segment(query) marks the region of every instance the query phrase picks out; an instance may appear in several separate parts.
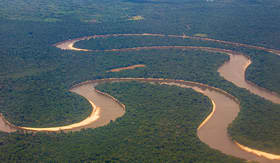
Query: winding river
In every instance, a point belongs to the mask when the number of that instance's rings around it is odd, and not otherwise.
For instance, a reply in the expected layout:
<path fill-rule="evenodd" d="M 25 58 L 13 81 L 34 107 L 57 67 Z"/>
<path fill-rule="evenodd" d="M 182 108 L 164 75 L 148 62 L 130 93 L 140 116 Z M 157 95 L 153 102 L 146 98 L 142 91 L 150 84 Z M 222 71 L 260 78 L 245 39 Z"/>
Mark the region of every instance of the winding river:
<path fill-rule="evenodd" d="M 125 114 L 125 106 L 112 96 L 95 90 L 95 86 L 99 83 L 108 82 L 136 81 L 145 82 L 155 82 L 161 84 L 173 85 L 190 88 L 209 97 L 212 102 L 212 111 L 206 119 L 201 124 L 196 131 L 201 141 L 207 144 L 212 148 L 216 149 L 226 154 L 249 160 L 257 161 L 265 163 L 269 163 L 280 162 L 280 155 L 275 155 L 252 149 L 231 140 L 231 139 L 227 132 L 227 127 L 237 116 L 240 109 L 239 102 L 236 98 L 224 91 L 204 84 L 188 81 L 168 79 L 136 78 L 115 78 L 113 79 L 104 79 L 84 82 L 73 86 L 73 87 L 69 90 L 86 98 L 92 106 L 93 110 L 90 116 L 84 120 L 80 122 L 66 126 L 45 128 L 35 128 L 14 126 L 7 121 L 1 115 L 0 124 L 0 130 L 6 132 L 13 132 L 17 130 L 36 131 L 58 131 L 62 130 L 67 131 L 76 131 L 82 128 L 94 128 L 103 126 L 120 117 Z M 251 60 L 243 54 L 229 50 L 216 48 L 188 46 L 153 46 L 149 47 L 140 47 L 121 49 L 117 49 L 103 50 L 106 51 L 123 51 L 138 50 L 161 49 L 168 49 L 172 48 L 181 49 L 189 49 L 223 53 L 230 55 L 230 60 L 224 63 L 218 70 L 219 74 L 226 79 L 239 87 L 247 89 L 251 92 L 275 103 L 280 104 L 280 98 L 276 93 L 270 92 L 250 82 L 246 81 L 245 74 L 247 67 L 251 64 Z M 263 50 L 280 55 L 280 51 L 261 47 L 212 39 L 187 36 L 153 34 L 148 34 L 124 34 L 102 35 L 97 35 L 69 40 L 55 44 L 56 47 L 65 50 L 88 51 L 100 51 L 98 50 L 92 50 L 75 48 L 74 45 L 77 41 L 102 37 L 133 36 L 178 37 L 192 39 L 198 39 L 207 41 L 211 41 L 238 46 Z"/>

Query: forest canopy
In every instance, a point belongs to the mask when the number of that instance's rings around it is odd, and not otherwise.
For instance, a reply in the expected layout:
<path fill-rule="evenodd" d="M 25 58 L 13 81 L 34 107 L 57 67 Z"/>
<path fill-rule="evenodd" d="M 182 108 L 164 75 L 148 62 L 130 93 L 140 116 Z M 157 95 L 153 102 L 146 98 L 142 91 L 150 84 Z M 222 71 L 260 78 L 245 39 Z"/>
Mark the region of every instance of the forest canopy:
<path fill-rule="evenodd" d="M 166 49 L 162 50 L 146 50 L 122 52 L 78 52 L 58 49 L 53 45 L 59 42 L 86 36 L 125 33 L 148 33 L 196 36 L 249 44 L 268 48 L 279 49 L 280 19 L 280 2 L 276 0 L 216 0 L 212 1 L 198 0 L 87 0 L 44 1 L 40 0 L 2 0 L 0 4 L 0 112 L 13 124 L 23 126 L 42 127 L 66 125 L 80 121 L 90 114 L 92 108 L 86 99 L 68 91 L 75 84 L 89 80 L 116 77 L 167 78 L 200 82 L 222 89 L 236 97 L 241 103 L 241 113 L 228 129 L 233 139 L 250 147 L 274 153 L 280 154 L 280 118 L 279 106 L 234 85 L 220 76 L 216 69 L 229 59 L 226 54 L 193 50 Z M 195 132 L 199 123 L 209 111 L 210 104 L 207 98 L 191 90 L 132 82 L 100 85 L 99 89 L 109 93 L 127 105 L 127 112 L 124 117 L 101 128 L 84 130 L 71 133 L 43 133 L 29 134 L 15 133 L 9 134 L 1 133 L 0 144 L 0 162 L 32 162 L 36 161 L 81 162 L 97 161 L 104 162 L 131 161 L 136 155 L 139 161 L 173 162 L 172 160 L 191 162 L 240 162 L 241 160 L 224 155 L 200 142 Z M 173 45 L 215 47 L 242 52 L 253 61 L 246 73 L 246 79 L 266 89 L 280 93 L 280 78 L 278 70 L 280 57 L 265 51 L 205 41 L 179 38 L 142 37 L 115 37 L 80 41 L 75 46 L 88 49 L 101 49 L 126 48 L 140 46 L 163 46 Z M 116 68 L 129 66 L 144 63 L 144 68 L 114 72 L 107 71 Z M 178 107 L 176 111 L 166 108 L 174 104 Z M 196 109 L 185 108 L 186 104 Z M 137 98 L 136 90 L 142 95 Z M 152 99 L 158 103 L 151 103 Z"/>

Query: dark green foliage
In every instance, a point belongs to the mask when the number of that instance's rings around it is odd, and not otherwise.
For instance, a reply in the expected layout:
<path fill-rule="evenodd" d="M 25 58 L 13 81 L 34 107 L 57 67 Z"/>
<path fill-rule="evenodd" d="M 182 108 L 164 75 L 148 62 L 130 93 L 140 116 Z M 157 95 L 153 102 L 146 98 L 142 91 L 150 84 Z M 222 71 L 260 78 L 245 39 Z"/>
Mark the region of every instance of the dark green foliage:
<path fill-rule="evenodd" d="M 229 128 L 229 132 L 232 137 L 236 140 L 242 144 L 246 144 L 246 145 L 254 148 L 272 153 L 279 154 L 280 138 L 279 140 L 280 130 L 280 125 L 279 118 L 280 114 L 279 105 L 269 103 L 256 97 L 254 98 L 243 97 L 243 101 L 241 101 L 241 106 L 242 108 L 241 112 L 237 118 Z"/>
<path fill-rule="evenodd" d="M 268 54 L 259 54 L 257 58 L 253 60 L 254 64 L 248 68 L 246 75 L 247 79 L 254 82 L 256 84 L 269 90 L 276 92 L 276 93 L 280 94 L 280 84 L 279 86 L 280 80 L 280 75 L 279 71 L 280 63 L 278 60 L 280 59 L 280 56 L 272 55 L 274 54 L 270 54 L 266 53 Z"/>
<path fill-rule="evenodd" d="M 3 111 L 10 121 L 18 125 L 25 125 L 42 126 L 64 124 L 68 124 L 73 121 L 71 119 L 82 113 L 84 114 L 76 121 L 87 116 L 90 110 L 89 106 L 75 104 L 82 98 L 70 100 L 68 89 L 74 84 L 84 81 L 88 79 L 112 77 L 144 77 L 167 78 L 185 79 L 194 81 L 205 82 L 205 78 L 208 78 L 209 82 L 218 80 L 216 69 L 220 66 L 227 56 L 219 54 L 211 54 L 206 52 L 196 51 L 166 50 L 158 51 L 154 51 L 128 52 L 120 54 L 113 53 L 101 54 L 81 55 L 73 56 L 69 55 L 62 58 L 59 67 L 53 71 L 46 72 L 42 72 L 37 75 L 33 75 L 9 80 L 4 80 L 5 84 L 2 89 Z M 147 67 L 138 71 L 126 71 L 118 73 L 104 73 L 113 68 L 136 64 L 144 63 Z M 196 70 L 198 69 L 205 70 L 200 75 Z M 214 72 L 216 77 L 209 75 Z M 220 64 L 216 64 L 218 60 Z"/>
<path fill-rule="evenodd" d="M 197 51 L 163 50 L 136 51 L 117 53 L 101 53 L 63 51 L 51 46 L 60 41 L 96 34 L 129 33 L 146 33 L 181 34 L 193 35 L 198 33 L 207 34 L 209 38 L 245 43 L 279 49 L 279 28 L 280 24 L 279 1 L 275 0 L 256 0 L 252 1 L 230 0 L 217 0 L 213 2 L 186 0 L 161 0 L 156 3 L 136 3 L 131 1 L 117 0 L 108 0 L 104 1 L 94 0 L 78 0 L 55 1 L 30 0 L 26 1 L 16 0 L 5 0 L 0 3 L 0 92 L 0 111 L 4 113 L 8 120 L 18 125 L 37 126 L 61 125 L 76 122 L 86 117 L 91 109 L 88 103 L 82 97 L 69 93 L 69 88 L 74 84 L 87 80 L 112 77 L 148 77 L 181 79 L 200 82 L 223 89 L 237 97 L 241 102 L 242 109 L 239 117 L 235 120 L 230 128 L 230 132 L 233 138 L 244 144 L 276 153 L 280 151 L 279 131 L 280 121 L 279 105 L 275 105 L 249 93 L 220 78 L 216 70 L 228 57 L 224 55 Z M 114 133 L 122 132 L 130 124 L 130 120 L 121 126 L 118 121 L 106 127 L 98 129 L 66 134 L 39 134 L 35 136 L 15 134 L 9 135 L 3 134 L 0 141 L 2 158 L 30 162 L 42 158 L 47 162 L 53 158 L 62 162 L 72 161 L 86 161 L 98 158 L 103 162 L 108 159 L 119 159 L 118 154 L 112 154 L 116 145 L 120 140 L 114 137 Z M 251 57 L 254 63 L 248 69 L 247 78 L 261 86 L 279 93 L 279 76 L 278 69 L 279 57 L 260 51 L 192 40 L 138 37 L 126 38 L 121 37 L 101 40 L 91 40 L 78 43 L 79 46 L 91 49 L 121 48 L 126 47 L 158 45 L 186 45 L 218 47 L 240 51 Z M 124 71 L 117 73 L 105 73 L 111 69 L 136 64 L 146 64 L 145 68 Z M 130 17 L 138 15 L 143 16 L 145 20 L 137 21 L 128 21 Z M 211 156 L 203 153 L 201 159 L 207 158 L 213 163 Z M 194 151 L 203 151 L 206 147 L 196 146 Z M 198 141 L 193 132 L 188 139 Z M 149 127 L 145 127 L 146 133 L 155 132 Z M 136 155 L 140 157 L 145 151 L 137 151 Z M 131 144 L 130 149 L 143 146 Z M 225 155 L 214 155 L 219 159 L 223 159 Z M 94 144 L 98 139 L 98 147 L 89 145 Z M 201 158 L 196 152 L 193 157 Z M 193 159 L 193 162 L 206 162 Z M 214 151 L 206 148 L 211 154 Z M 78 158 L 87 158 L 84 160 L 78 160 Z M 198 127 L 193 124 L 192 129 Z M 170 127 L 170 131 L 177 130 Z M 104 147 L 99 150 L 99 145 Z M 130 103 L 123 98 L 124 102 Z M 123 149 L 128 147 L 123 145 Z M 157 151 L 162 147 L 157 147 Z"/>
<path fill-rule="evenodd" d="M 19 134 L 14 134 L 1 137 L 0 154 L 1 161 L 6 162 L 9 160 L 25 162 L 31 161 L 50 162 L 87 162 L 91 161 L 96 162 L 191 162 L 241 162 L 241 160 L 236 159 L 211 149 L 200 141 L 196 134 L 197 127 L 209 112 L 211 107 L 208 98 L 190 89 L 184 89 L 173 86 L 155 85 L 145 83 L 129 82 L 124 83 L 110 83 L 103 85 L 99 85 L 98 89 L 105 91 L 122 101 L 126 106 L 126 114 L 115 122 L 101 128 L 85 130 L 81 132 L 54 134 L 27 134 L 23 135 Z"/>

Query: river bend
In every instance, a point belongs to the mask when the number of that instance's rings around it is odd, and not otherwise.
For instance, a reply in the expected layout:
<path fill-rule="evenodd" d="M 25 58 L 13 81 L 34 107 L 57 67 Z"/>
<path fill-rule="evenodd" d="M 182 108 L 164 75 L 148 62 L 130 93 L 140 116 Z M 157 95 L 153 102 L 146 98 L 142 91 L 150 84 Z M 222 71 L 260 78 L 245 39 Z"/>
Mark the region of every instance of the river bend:
<path fill-rule="evenodd" d="M 190 88 L 209 97 L 213 106 L 211 114 L 204 120 L 198 128 L 197 133 L 200 140 L 207 144 L 212 148 L 216 149 L 226 154 L 249 160 L 260 161 L 258 162 L 269 163 L 280 162 L 280 156 L 267 153 L 249 148 L 236 142 L 232 141 L 227 132 L 227 127 L 237 116 L 240 109 L 239 102 L 236 98 L 222 90 L 199 83 L 178 80 L 166 79 L 160 79 L 126 78 L 122 78 L 120 79 L 109 79 L 90 81 L 81 83 L 72 87 L 70 91 L 78 94 L 86 98 L 92 106 L 93 109 L 91 115 L 83 121 L 70 125 L 58 127 L 40 128 L 22 127 L 11 125 L 1 114 L 0 123 L 0 130 L 6 132 L 13 132 L 17 130 L 36 131 L 58 131 L 62 130 L 67 131 L 76 131 L 82 128 L 94 128 L 106 125 L 112 120 L 122 116 L 125 112 L 125 106 L 116 99 L 107 94 L 95 90 L 95 86 L 101 82 L 106 82 L 119 81 L 117 82 L 127 81 L 156 82 L 162 84 L 175 85 L 181 87 L 185 87 Z M 230 56 L 230 60 L 223 64 L 218 70 L 219 74 L 226 79 L 239 87 L 244 88 L 255 94 L 260 96 L 275 103 L 280 104 L 280 97 L 276 93 L 268 91 L 250 82 L 246 81 L 245 76 L 246 70 L 251 63 L 251 60 L 243 54 L 229 50 L 216 48 L 187 46 L 153 46 L 151 47 L 140 47 L 120 49 L 103 50 L 106 51 L 123 51 L 138 50 L 161 49 L 168 49 L 172 48 L 181 49 L 188 49 L 201 50 L 228 54 Z M 88 51 L 101 51 L 75 48 L 74 44 L 81 40 L 90 39 L 100 37 L 134 36 L 179 37 L 218 42 L 235 46 L 239 46 L 263 50 L 280 55 L 280 52 L 277 50 L 225 41 L 187 36 L 152 34 L 115 34 L 111 35 L 99 35 L 69 40 L 55 44 L 56 47 L 65 50 Z"/>

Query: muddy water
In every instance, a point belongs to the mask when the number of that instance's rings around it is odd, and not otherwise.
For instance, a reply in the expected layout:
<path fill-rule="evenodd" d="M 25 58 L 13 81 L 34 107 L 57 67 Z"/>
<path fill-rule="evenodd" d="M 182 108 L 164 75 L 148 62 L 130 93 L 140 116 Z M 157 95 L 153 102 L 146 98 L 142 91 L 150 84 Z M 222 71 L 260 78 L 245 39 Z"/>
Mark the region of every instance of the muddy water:
<path fill-rule="evenodd" d="M 62 42 L 56 45 L 57 48 L 64 50 L 68 50 L 81 51 L 89 51 L 85 49 L 75 48 L 74 45 L 75 43 L 79 41 L 83 40 L 85 39 L 77 39 L 75 40 L 70 40 Z"/>
<path fill-rule="evenodd" d="M 239 104 L 234 101 L 230 98 L 220 93 L 215 91 L 206 90 L 202 93 L 207 96 L 215 102 L 216 108 L 215 112 L 209 121 L 203 126 L 198 130 L 197 134 L 201 141 L 209 145 L 211 148 L 219 150 L 223 153 L 241 158 L 248 160 L 258 161 L 264 163 L 275 163 L 280 161 L 278 160 L 270 160 L 247 152 L 240 149 L 230 138 L 227 132 L 227 128 L 230 123 L 236 118 L 239 111 Z"/>
<path fill-rule="evenodd" d="M 75 89 L 71 90 L 79 94 L 84 97 L 88 100 L 93 102 L 100 110 L 99 118 L 97 120 L 90 124 L 74 129 L 74 131 L 83 128 L 95 128 L 103 126 L 109 123 L 110 123 L 111 119 L 113 121 L 122 116 L 125 114 L 125 110 L 124 109 L 121 105 L 114 101 L 109 97 L 101 94 L 97 92 L 96 91 L 94 87 L 98 84 L 96 83 L 88 83 L 90 84 L 83 85 L 77 88 L 73 88 Z"/>
<path fill-rule="evenodd" d="M 5 121 L 1 115 L 0 116 L 0 131 L 10 133 L 10 132 L 14 132 L 17 130 L 12 127 L 6 124 Z"/>
<path fill-rule="evenodd" d="M 132 81 L 134 80 L 144 82 L 152 82 L 178 86 L 183 87 L 191 88 L 198 92 L 203 94 L 209 97 L 215 105 L 215 110 L 206 123 L 198 129 L 197 134 L 201 141 L 209 145 L 211 148 L 216 149 L 226 154 L 234 156 L 248 160 L 252 160 L 257 161 L 264 163 L 275 163 L 280 161 L 266 159 L 266 158 L 255 155 L 242 150 L 232 141 L 227 133 L 227 128 L 230 123 L 235 119 L 240 109 L 238 103 L 231 97 L 229 97 L 223 93 L 214 89 L 214 88 L 209 89 L 204 87 L 198 87 L 199 83 L 197 84 L 187 84 L 182 81 L 169 80 L 159 79 L 137 79 L 131 78 L 129 79 L 114 79 L 108 81 L 115 81 L 119 82 L 124 81 Z M 123 107 L 118 103 L 109 97 L 96 92 L 94 88 L 99 81 L 96 82 L 83 84 L 72 89 L 71 91 L 76 93 L 86 98 L 89 102 L 93 102 L 96 106 L 96 110 L 100 109 L 100 112 L 98 114 L 98 118 L 86 125 L 84 124 L 74 128 L 71 128 L 72 131 L 80 130 L 82 128 L 94 128 L 106 125 L 112 120 L 114 120 L 118 117 L 122 116 L 124 113 Z"/>
<path fill-rule="evenodd" d="M 275 163 L 280 161 L 278 160 L 270 160 L 263 157 L 260 157 L 254 154 L 249 153 L 240 149 L 230 138 L 227 132 L 227 128 L 230 123 L 236 118 L 240 109 L 238 103 L 231 98 L 217 91 L 208 89 L 201 89 L 200 87 L 184 85 L 176 83 L 166 83 L 169 85 L 175 85 L 186 88 L 191 88 L 198 92 L 203 94 L 209 97 L 213 102 L 215 106 L 215 110 L 213 114 L 206 123 L 197 130 L 197 133 L 200 140 L 208 145 L 212 148 L 220 151 L 225 154 L 237 157 L 248 160 L 256 161 L 264 163 Z"/>
<path fill-rule="evenodd" d="M 198 92 L 202 93 L 207 96 L 212 100 L 216 107 L 215 111 L 206 123 L 202 126 L 201 126 L 197 132 L 200 139 L 211 147 L 220 151 L 226 154 L 231 155 L 248 160 L 253 160 L 265 163 L 269 163 L 280 162 L 280 161 L 266 159 L 242 150 L 232 141 L 227 133 L 227 127 L 236 117 L 240 109 L 238 103 L 221 92 L 208 89 L 202 89 L 198 87 L 184 85 L 183 87 L 191 87 Z M 107 96 L 98 93 L 93 89 L 96 84 L 85 84 L 75 88 L 72 91 L 83 96 L 97 107 L 93 116 L 95 119 L 91 123 L 79 125 L 70 129 L 74 131 L 83 128 L 94 128 L 106 125 L 112 120 L 122 116 L 124 113 L 123 107 Z M 242 55 L 234 55 L 230 54 L 230 61 L 221 66 L 218 71 L 222 77 L 240 87 L 247 89 L 253 93 L 265 98 L 275 103 L 280 103 L 280 98 L 276 95 L 252 84 L 248 83 L 245 79 L 245 70 L 251 63 L 249 59 Z M 62 49 L 77 50 L 82 50 L 87 51 L 84 49 L 78 49 L 73 47 L 74 43 L 78 41 L 78 40 L 73 41 L 75 42 L 67 41 L 60 45 L 58 43 L 57 47 Z M 182 85 L 179 81 L 178 83 L 182 88 Z M 174 84 L 174 82 L 169 82 L 169 84 Z M 155 48 L 164 48 L 162 47 L 152 47 Z M 2 126 L 0 118 L 0 127 Z M 176 47 L 180 49 L 184 47 Z M 136 79 L 128 79 L 131 80 L 138 80 Z"/>
<path fill-rule="evenodd" d="M 142 64 L 139 64 L 135 65 L 124 67 L 112 69 L 106 72 L 117 72 L 125 70 L 129 70 L 133 69 L 146 67 L 146 65 Z"/>
<path fill-rule="evenodd" d="M 280 104 L 280 97 L 276 94 L 268 91 L 264 89 L 246 81 L 245 76 L 245 72 L 247 68 L 251 63 L 251 61 L 246 57 L 242 55 L 233 55 L 229 54 L 230 56 L 230 60 L 221 66 L 218 70 L 218 71 L 222 77 L 231 82 L 239 87 L 244 88 L 248 90 L 252 93 L 260 96 L 266 99 L 275 103 Z"/>
<path fill-rule="evenodd" d="M 114 101 L 109 97 L 96 92 L 95 87 L 97 83 L 87 83 L 89 84 L 84 84 L 74 88 L 70 91 L 76 93 L 86 98 L 92 106 L 93 109 L 91 115 L 82 121 L 80 122 L 65 126 L 55 127 L 42 128 L 22 127 L 19 128 L 30 131 L 61 131 L 59 130 L 68 131 L 77 131 L 83 128 L 94 128 L 103 126 L 107 124 L 112 120 L 113 121 L 117 119 L 119 117 L 123 116 L 125 112 L 124 108 L 119 104 Z"/>

